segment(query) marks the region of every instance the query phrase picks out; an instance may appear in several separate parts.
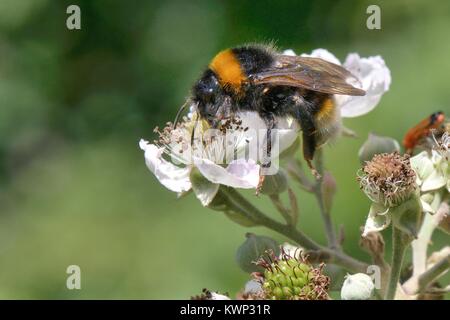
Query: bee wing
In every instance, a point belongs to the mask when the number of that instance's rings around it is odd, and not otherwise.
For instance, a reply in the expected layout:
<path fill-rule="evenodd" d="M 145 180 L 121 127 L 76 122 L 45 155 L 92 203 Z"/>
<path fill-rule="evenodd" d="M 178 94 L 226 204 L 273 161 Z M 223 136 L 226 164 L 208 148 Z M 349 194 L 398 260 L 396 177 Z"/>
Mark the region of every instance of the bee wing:
<path fill-rule="evenodd" d="M 261 72 L 251 75 L 252 81 L 256 84 L 269 84 L 287 86 L 299 87 L 314 91 L 332 94 L 336 94 L 356 96 L 361 96 L 365 95 L 365 91 L 355 87 L 346 81 L 352 79 L 358 81 L 349 71 L 342 67 L 319 58 L 292 56 L 282 55 L 278 55 L 274 66 Z"/>

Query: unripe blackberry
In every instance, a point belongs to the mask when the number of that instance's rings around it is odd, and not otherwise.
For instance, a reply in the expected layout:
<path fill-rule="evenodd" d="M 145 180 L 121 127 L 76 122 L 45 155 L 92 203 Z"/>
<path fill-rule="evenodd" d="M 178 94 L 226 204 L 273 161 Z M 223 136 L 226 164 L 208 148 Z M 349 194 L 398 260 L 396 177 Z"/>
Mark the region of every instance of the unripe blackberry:
<path fill-rule="evenodd" d="M 323 300 L 329 298 L 327 291 L 329 284 L 329 278 L 322 274 L 322 270 L 324 266 L 323 264 L 315 268 L 302 258 L 298 259 L 294 258 L 283 252 L 280 259 L 272 253 L 268 253 L 267 256 L 260 260 L 258 264 L 265 268 L 260 278 L 266 299 L 279 300 Z"/>

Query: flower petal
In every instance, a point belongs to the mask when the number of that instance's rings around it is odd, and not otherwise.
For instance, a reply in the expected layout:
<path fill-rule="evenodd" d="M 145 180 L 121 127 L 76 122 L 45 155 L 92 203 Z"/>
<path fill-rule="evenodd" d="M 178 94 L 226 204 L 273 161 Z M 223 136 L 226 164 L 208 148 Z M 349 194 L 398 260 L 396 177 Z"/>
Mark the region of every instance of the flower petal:
<path fill-rule="evenodd" d="M 291 49 L 287 49 L 283 51 L 283 55 L 294 56 L 296 56 L 296 53 Z"/>
<path fill-rule="evenodd" d="M 434 170 L 423 182 L 421 187 L 421 191 L 425 192 L 438 189 L 446 185 L 447 184 L 447 180 L 438 170 Z"/>
<path fill-rule="evenodd" d="M 259 182 L 259 177 L 260 167 L 252 160 L 247 161 L 244 159 L 233 160 L 226 169 L 207 159 L 194 158 L 195 165 L 199 170 L 203 176 L 213 183 L 221 184 L 236 188 L 246 188 L 244 189 L 256 188 Z"/>
<path fill-rule="evenodd" d="M 210 292 L 210 296 L 209 300 L 231 300 L 228 296 L 224 295 L 214 292 Z"/>
<path fill-rule="evenodd" d="M 420 199 L 422 207 L 422 208 L 424 212 L 428 212 L 432 214 L 436 213 L 435 212 L 432 207 L 426 200 L 422 195 Z"/>
<path fill-rule="evenodd" d="M 391 81 L 391 75 L 389 70 L 381 56 L 377 56 L 366 58 L 361 58 L 358 54 L 354 53 L 348 55 L 343 65 L 348 70 L 361 82 L 353 85 L 360 87 L 366 91 L 366 96 L 336 96 L 336 103 L 340 106 L 342 117 L 355 117 L 363 115 L 369 112 L 375 108 L 384 93 L 388 91 Z"/>
<path fill-rule="evenodd" d="M 273 141 L 272 148 L 273 151 L 277 150 L 279 154 L 280 154 L 294 143 L 298 136 L 300 129 L 298 122 L 291 118 L 287 117 L 277 117 L 275 122 L 276 126 L 275 128 L 279 138 Z M 255 112 L 248 111 L 238 113 L 237 115 L 242 122 L 241 127 L 252 129 L 244 133 L 245 139 L 241 139 L 249 141 L 255 138 L 254 133 L 256 132 L 256 137 L 265 137 L 265 132 L 267 129 L 267 125 L 263 119 Z M 263 141 L 258 141 L 259 145 L 265 142 Z M 263 134 L 259 135 L 263 129 Z M 256 161 L 261 159 L 252 159 Z M 274 151 L 272 155 L 275 155 Z"/>
<path fill-rule="evenodd" d="M 146 140 L 140 139 L 139 146 L 144 152 L 145 161 L 148 168 L 165 187 L 174 192 L 183 192 L 191 189 L 191 183 L 189 179 L 190 167 L 183 167 L 185 168 L 178 167 L 162 158 L 163 148 L 158 148 L 156 145 L 150 144 Z"/>
<path fill-rule="evenodd" d="M 390 214 L 388 214 L 389 208 L 385 208 L 385 207 L 376 203 L 372 203 L 367 220 L 366 221 L 364 229 L 362 236 L 364 237 L 368 235 L 370 232 L 381 231 L 385 229 L 390 225 L 391 219 Z"/>
<path fill-rule="evenodd" d="M 278 144 L 278 150 L 279 154 L 280 154 L 292 145 L 296 140 L 298 136 L 300 129 L 298 122 L 291 118 L 286 118 L 278 117 L 277 120 L 277 124 L 276 128 L 279 136 Z"/>
<path fill-rule="evenodd" d="M 219 188 L 219 184 L 212 183 L 201 174 L 197 168 L 193 168 L 190 175 L 190 179 L 192 186 L 192 188 L 197 198 L 203 206 L 208 206 L 213 200 L 217 194 Z"/>
<path fill-rule="evenodd" d="M 417 178 L 417 182 L 420 186 L 424 180 L 433 172 L 434 168 L 433 164 L 426 151 L 424 151 L 409 159 L 412 169 L 416 172 Z"/>
<path fill-rule="evenodd" d="M 304 57 L 308 57 L 319 58 L 338 65 L 341 65 L 341 62 L 331 53 L 328 50 L 320 48 L 312 51 L 311 54 L 303 54 L 300 56 Z"/>

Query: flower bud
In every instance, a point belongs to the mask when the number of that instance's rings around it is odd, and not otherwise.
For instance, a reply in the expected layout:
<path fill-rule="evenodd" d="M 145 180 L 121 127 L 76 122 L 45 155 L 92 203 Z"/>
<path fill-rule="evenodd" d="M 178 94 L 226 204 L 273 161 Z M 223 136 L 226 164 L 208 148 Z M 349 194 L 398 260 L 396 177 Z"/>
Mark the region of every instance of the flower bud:
<path fill-rule="evenodd" d="M 397 206 L 411 197 L 417 191 L 416 175 L 410 164 L 408 155 L 401 156 L 397 153 L 383 154 L 375 155 L 371 161 L 366 162 L 358 178 L 361 188 L 365 193 L 373 202 L 389 207 Z"/>
<path fill-rule="evenodd" d="M 227 192 L 231 189 L 224 186 L 220 186 L 218 191 L 212 200 L 207 206 L 210 209 L 218 211 L 222 211 L 228 218 L 234 222 L 239 224 L 245 227 L 249 227 L 257 225 L 253 218 L 244 210 L 243 210 L 241 206 L 236 204 L 236 202 L 231 200 Z"/>
<path fill-rule="evenodd" d="M 279 194 L 287 190 L 288 186 L 287 177 L 285 171 L 280 168 L 278 172 L 276 174 L 272 175 L 266 175 L 264 181 L 261 191 L 262 194 L 269 195 L 274 195 Z"/>
<path fill-rule="evenodd" d="M 369 132 L 368 138 L 362 146 L 359 151 L 358 155 L 361 163 L 365 163 L 366 161 L 370 161 L 375 155 L 385 153 L 400 152 L 400 145 L 395 139 L 388 137 L 379 136 Z"/>
<path fill-rule="evenodd" d="M 330 279 L 323 274 L 324 263 L 315 268 L 305 260 L 292 257 L 283 252 L 281 259 L 276 256 L 273 253 L 260 259 L 259 264 L 265 269 L 261 280 L 266 299 L 277 300 L 327 300 L 329 297 L 327 292 L 329 287 Z"/>
<path fill-rule="evenodd" d="M 375 288 L 372 280 L 370 276 L 366 274 L 362 273 L 358 273 L 353 275 L 347 275 L 342 287 L 341 292 L 341 300 L 368 300 L 372 297 Z"/>
<path fill-rule="evenodd" d="M 325 208 L 325 209 L 328 213 L 331 209 L 333 201 L 333 199 L 337 189 L 336 184 L 336 182 L 333 176 L 330 172 L 326 171 L 323 176 L 322 184 L 321 187 L 321 191 Z"/>
<path fill-rule="evenodd" d="M 279 252 L 279 246 L 276 241 L 269 237 L 263 236 L 258 236 L 251 233 L 246 233 L 246 239 L 242 245 L 238 249 L 236 253 L 236 261 L 240 268 L 245 272 L 251 273 L 260 271 L 259 272 L 263 271 L 263 268 L 255 263 L 268 251 Z"/>

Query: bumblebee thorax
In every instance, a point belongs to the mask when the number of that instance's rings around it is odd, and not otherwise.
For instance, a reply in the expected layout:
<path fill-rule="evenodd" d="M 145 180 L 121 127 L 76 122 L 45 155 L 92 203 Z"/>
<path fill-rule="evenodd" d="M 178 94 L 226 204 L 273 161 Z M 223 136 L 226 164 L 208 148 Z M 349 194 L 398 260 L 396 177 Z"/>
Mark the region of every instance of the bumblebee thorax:
<path fill-rule="evenodd" d="M 247 76 L 246 76 L 239 60 L 235 53 L 230 49 L 222 51 L 215 56 L 210 63 L 209 68 L 216 74 L 220 84 L 223 88 L 227 88 L 231 89 L 236 92 L 240 91 L 243 84 L 247 79 Z"/>

